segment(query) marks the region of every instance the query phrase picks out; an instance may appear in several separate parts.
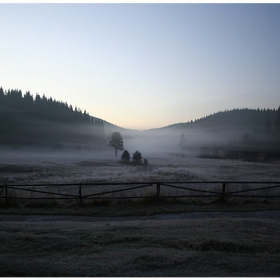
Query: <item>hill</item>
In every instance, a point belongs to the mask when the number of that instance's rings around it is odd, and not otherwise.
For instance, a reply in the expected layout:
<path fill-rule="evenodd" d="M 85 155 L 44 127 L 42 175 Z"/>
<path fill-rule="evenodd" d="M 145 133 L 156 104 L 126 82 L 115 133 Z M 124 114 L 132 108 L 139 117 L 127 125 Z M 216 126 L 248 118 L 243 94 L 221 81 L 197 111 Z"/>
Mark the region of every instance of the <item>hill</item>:
<path fill-rule="evenodd" d="M 77 150 L 84 149 L 102 149 L 106 147 L 103 120 L 89 116 L 86 112 L 76 108 L 74 109 L 66 103 L 60 102 L 44 96 L 42 98 L 37 94 L 34 100 L 30 92 L 26 92 L 23 97 L 21 90 L 9 90 L 4 92 L 0 87 L 0 143 L 2 148 L 11 148 L 15 149 L 23 146 L 26 148 L 31 147 L 59 149 L 65 148 Z"/>
<path fill-rule="evenodd" d="M 191 122 L 173 124 L 168 126 L 164 127 L 164 129 L 178 129 L 182 130 L 187 129 L 193 129 L 202 130 L 206 132 L 214 133 L 218 133 L 226 131 L 232 131 L 244 133 L 261 132 L 271 132 L 274 128 L 275 122 L 276 120 L 277 110 L 273 109 L 249 109 L 237 109 L 229 110 L 222 112 L 218 112 Z"/>
<path fill-rule="evenodd" d="M 139 148 L 142 152 L 159 150 L 164 151 L 184 151 L 198 149 L 215 146 L 215 151 L 222 150 L 226 152 L 230 149 L 238 152 L 245 149 L 254 149 L 258 152 L 271 150 L 279 152 L 280 124 L 280 109 L 237 109 L 215 113 L 197 120 L 184 123 L 179 123 L 160 128 L 141 131 L 125 129 L 98 118 L 91 116 L 85 111 L 75 108 L 68 104 L 51 98 L 42 97 L 36 94 L 35 99 L 28 91 L 23 95 L 21 90 L 11 90 L 5 91 L 0 87 L 0 147 L 17 149 L 22 147 L 27 148 L 42 148 L 59 150 L 63 149 L 78 150 L 103 150 L 108 149 L 108 143 L 112 132 L 117 131 L 121 133 L 124 140 L 125 148 L 134 151 Z"/>
<path fill-rule="evenodd" d="M 182 131 L 181 148 L 185 150 L 191 147 L 196 147 L 200 149 L 198 154 L 202 157 L 223 158 L 233 158 L 251 160 L 262 160 L 280 157 L 280 106 L 278 110 L 264 109 L 236 109 L 229 111 L 219 112 L 204 118 L 197 120 L 194 122 L 175 124 L 167 127 L 164 129 Z"/>
<path fill-rule="evenodd" d="M 275 157 L 280 158 L 280 106 L 278 110 L 272 109 L 236 109 L 222 112 L 218 112 L 197 120 L 184 123 L 173 124 L 162 128 L 153 129 L 142 132 L 142 140 L 145 134 L 146 142 L 154 143 L 154 148 L 164 147 L 165 151 L 173 151 L 177 153 L 186 153 L 190 152 L 195 153 L 201 157 L 224 158 L 231 158 L 255 160 L 262 158 L 269 159 Z"/>

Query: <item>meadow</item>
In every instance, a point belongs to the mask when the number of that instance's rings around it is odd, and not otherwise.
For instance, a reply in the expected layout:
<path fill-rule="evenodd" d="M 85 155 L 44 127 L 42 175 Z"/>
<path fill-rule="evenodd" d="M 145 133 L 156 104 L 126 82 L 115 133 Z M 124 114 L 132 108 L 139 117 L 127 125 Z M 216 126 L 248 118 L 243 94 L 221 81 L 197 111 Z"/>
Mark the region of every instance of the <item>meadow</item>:
<path fill-rule="evenodd" d="M 195 201 L 188 203 L 161 202 L 141 203 L 137 202 L 79 206 L 63 207 L 57 205 L 26 207 L 16 206 L 0 207 L 1 230 L 0 235 L 0 275 L 8 277 L 80 276 L 97 277 L 132 276 L 169 277 L 206 276 L 279 277 L 280 246 L 279 237 L 280 224 L 279 213 L 279 203 L 273 199 L 261 201 L 243 200 L 224 204 L 216 201 Z M 194 155 L 179 157 L 171 153 L 145 155 L 149 161 L 149 168 L 145 170 L 121 164 L 111 153 L 101 154 L 68 155 L 46 154 L 3 154 L 0 161 L 1 183 L 13 184 L 36 183 L 71 183 L 155 181 L 222 180 L 244 180 L 277 181 L 279 177 L 279 164 L 206 159 L 198 158 Z M 162 218 L 168 213 L 175 215 L 167 219 Z M 175 213 L 189 213 L 185 218 Z M 262 210 L 259 212 L 250 212 L 253 210 Z"/>
<path fill-rule="evenodd" d="M 275 216 L 255 217 L 225 217 L 221 218 L 209 217 L 162 220 L 150 218 L 126 221 L 103 221 L 85 220 L 81 217 L 66 221 L 53 219 L 42 221 L 33 218 L 27 221 L 1 221 L 0 242 L 0 275 L 7 277 L 94 277 L 197 277 L 279 277 L 280 246 L 279 237 L 280 224 L 279 213 Z"/>
<path fill-rule="evenodd" d="M 237 160 L 209 159 L 199 158 L 194 154 L 184 154 L 184 155 L 173 153 L 149 153 L 145 155 L 149 162 L 149 168 L 145 170 L 119 163 L 120 155 L 116 159 L 112 152 L 79 154 L 55 153 L 23 153 L 3 153 L 0 153 L 0 166 L 1 170 L 0 179 L 0 183 L 18 183 L 22 184 L 27 183 L 73 183 L 112 182 L 178 181 L 199 180 L 206 180 L 213 181 L 217 180 L 248 181 L 275 181 L 279 180 L 279 162 L 271 162 L 267 163 L 257 162 L 249 162 Z"/>
<path fill-rule="evenodd" d="M 256 181 L 260 182 L 271 181 L 279 181 L 279 162 L 266 163 L 241 161 L 239 160 L 207 159 L 199 158 L 192 154 L 162 153 L 150 153 L 146 155 L 149 162 L 147 168 L 136 166 L 121 164 L 119 158 L 114 157 L 113 153 L 107 153 L 69 154 L 56 154 L 52 153 L 38 154 L 25 153 L 3 154 L 0 163 L 0 184 L 5 184 L 9 185 L 16 184 L 76 184 L 76 186 L 71 186 L 59 187 L 61 192 L 76 195 L 78 191 L 78 184 L 117 183 L 144 182 L 184 182 L 207 181 Z M 120 195 L 127 196 L 155 196 L 156 186 L 152 186 L 131 191 Z M 94 191 L 99 192 L 112 190 L 114 186 L 101 186 L 83 187 L 83 194 Z M 221 192 L 222 184 L 204 185 L 187 185 L 187 186 L 204 190 L 209 189 L 214 191 Z M 179 195 L 187 193 L 176 189 L 161 187 L 161 195 Z M 227 186 L 227 191 L 233 191 L 242 189 L 245 186 L 239 185 Z M 271 194 L 278 194 L 279 189 L 275 189 L 270 192 L 266 191 L 255 193 L 264 195 Z M 58 187 L 40 188 L 37 190 L 57 191 Z M 29 195 L 29 193 L 17 191 L 15 195 L 19 197 Z M 188 202 L 200 201 L 200 199 L 189 199 Z M 259 186 L 252 184 L 249 188 L 254 188 Z M 111 197 L 118 196 L 112 193 Z M 2 188 L 2 198 L 4 194 Z M 31 196 L 34 198 L 34 192 Z"/>

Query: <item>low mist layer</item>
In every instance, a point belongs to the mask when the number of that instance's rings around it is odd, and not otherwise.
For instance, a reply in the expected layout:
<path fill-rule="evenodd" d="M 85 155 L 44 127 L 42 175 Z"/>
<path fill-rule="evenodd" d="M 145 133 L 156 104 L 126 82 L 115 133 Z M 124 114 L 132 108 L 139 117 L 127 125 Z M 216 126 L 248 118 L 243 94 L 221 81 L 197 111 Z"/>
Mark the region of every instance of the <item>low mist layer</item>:
<path fill-rule="evenodd" d="M 73 107 L 67 103 L 59 102 L 51 98 L 41 97 L 37 94 L 35 98 L 27 91 L 23 96 L 21 90 L 11 90 L 5 91 L 0 87 L 0 150 L 29 151 L 52 151 L 61 153 L 88 153 L 94 151 L 106 152 L 112 150 L 108 145 L 114 132 L 120 133 L 123 141 L 123 149 L 132 154 L 136 151 L 140 151 L 144 156 L 148 153 L 177 153 L 183 156 L 187 154 L 194 154 L 200 157 L 215 158 L 242 159 L 253 161 L 266 161 L 280 157 L 280 110 L 262 109 L 238 109 L 217 113 L 191 122 L 176 124 L 161 128 L 142 131 L 124 129 L 95 117 L 89 116 L 87 112 Z"/>

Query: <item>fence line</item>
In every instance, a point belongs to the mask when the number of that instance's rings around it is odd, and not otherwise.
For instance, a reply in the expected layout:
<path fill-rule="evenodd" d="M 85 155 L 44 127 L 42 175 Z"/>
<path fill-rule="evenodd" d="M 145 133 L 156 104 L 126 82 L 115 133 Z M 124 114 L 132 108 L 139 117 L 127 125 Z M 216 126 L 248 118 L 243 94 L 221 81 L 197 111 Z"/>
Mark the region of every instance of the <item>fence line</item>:
<path fill-rule="evenodd" d="M 217 195 L 217 194 L 221 195 L 219 194 L 221 193 L 212 191 L 207 191 L 195 189 L 183 187 L 175 186 L 169 184 L 163 183 L 160 185 L 166 186 L 172 188 L 174 188 L 186 190 L 190 190 L 199 192 L 203 192 L 212 193 Z"/>
<path fill-rule="evenodd" d="M 39 199 L 33 196 L 34 193 L 38 193 L 56 196 L 54 197 L 40 197 L 40 199 L 77 199 L 80 205 L 82 205 L 85 199 L 97 200 L 100 199 L 108 200 L 121 199 L 154 199 L 158 202 L 162 199 L 172 198 L 213 197 L 218 197 L 224 200 L 231 197 L 270 198 L 280 198 L 280 193 L 270 194 L 267 193 L 258 195 L 254 194 L 243 194 L 250 192 L 260 192 L 280 188 L 280 182 L 272 181 L 189 181 L 185 182 L 134 182 L 106 183 L 92 183 L 50 184 L 6 184 L 0 185 L 0 199 L 5 199 L 7 205 L 10 199 Z M 155 194 L 138 196 L 140 195 L 112 196 L 107 196 L 113 194 L 127 192 L 138 189 L 148 188 L 147 187 L 156 186 Z M 195 194 L 184 193 L 173 195 L 167 194 L 163 195 L 163 187 L 171 189 L 176 189 L 182 192 L 187 191 L 195 193 Z M 229 187 L 237 187 L 238 185 L 242 185 L 242 187 L 252 185 L 262 185 L 266 185 L 265 187 L 256 187 L 249 189 L 235 190 L 226 192 Z M 16 190 L 30 193 L 32 197 L 20 197 L 11 194 L 10 190 Z M 105 187 L 130 186 L 130 187 L 94 192 L 96 187 Z M 56 192 L 59 189 L 65 187 L 74 187 L 75 194 Z M 56 191 L 38 190 L 38 188 L 46 188 L 48 187 L 56 188 Z M 203 190 L 194 187 L 198 185 L 210 187 Z M 220 191 L 209 189 L 214 186 L 220 188 Z M 91 193 L 84 193 L 86 187 L 92 191 Z M 267 185 L 273 184 L 271 187 Z"/>
<path fill-rule="evenodd" d="M 153 185 L 151 184 L 146 184 L 148 185 L 133 187 L 124 189 L 111 191 L 98 193 L 93 194 L 89 195 L 82 196 L 85 198 L 91 197 L 99 195 L 108 194 L 120 192 L 131 190 L 136 189 L 147 187 Z"/>

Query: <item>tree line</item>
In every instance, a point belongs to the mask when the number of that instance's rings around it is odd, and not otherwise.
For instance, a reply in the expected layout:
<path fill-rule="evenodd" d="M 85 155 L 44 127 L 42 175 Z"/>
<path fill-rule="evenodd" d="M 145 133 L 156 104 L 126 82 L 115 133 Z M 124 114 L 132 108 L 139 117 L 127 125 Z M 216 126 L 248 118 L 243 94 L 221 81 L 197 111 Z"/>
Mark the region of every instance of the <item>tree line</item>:
<path fill-rule="evenodd" d="M 91 122 L 92 118 L 86 111 L 82 112 L 80 108 L 74 107 L 73 109 L 72 105 L 68 105 L 67 102 L 57 101 L 52 98 L 48 98 L 43 94 L 42 98 L 37 92 L 35 98 L 28 91 L 23 95 L 21 90 L 13 89 L 4 91 L 2 87 L 0 87 L 0 106 L 2 107 L 20 110 L 25 111 L 37 117 L 44 118 L 54 120 L 61 122 L 73 123 L 73 122 Z M 95 121 L 100 121 L 100 119 L 95 119 Z"/>
<path fill-rule="evenodd" d="M 262 133 L 266 134 L 274 131 L 276 122 L 277 110 L 275 109 L 250 109 L 247 108 L 243 109 L 237 109 L 221 111 L 201 118 L 194 121 L 190 121 L 185 123 L 180 123 L 171 125 L 166 128 L 177 128 L 182 130 L 187 129 L 193 129 L 202 130 L 206 132 L 214 133 L 225 132 L 236 132 L 245 133 L 250 132 Z"/>
<path fill-rule="evenodd" d="M 245 126 L 239 135 L 239 139 L 232 139 L 226 143 L 210 143 L 201 147 L 200 157 L 219 158 L 242 159 L 253 161 L 264 161 L 276 158 L 280 158 L 280 105 L 278 110 L 247 110 L 248 119 L 240 118 L 240 125 L 245 122 L 245 123 L 251 121 L 249 117 L 255 116 L 254 123 L 255 121 L 255 126 Z M 183 150 L 186 145 L 186 141 L 182 133 L 179 144 Z M 257 125 L 256 121 L 260 122 Z"/>
<path fill-rule="evenodd" d="M 15 147 L 24 146 L 42 146 L 56 148 L 60 149 L 66 147 L 76 149 L 101 149 L 106 147 L 104 128 L 104 122 L 100 119 L 92 117 L 85 111 L 83 112 L 78 108 L 63 102 L 37 94 L 34 99 L 28 90 L 23 96 L 21 89 L 4 90 L 0 86 L 0 144 L 2 147 L 9 146 Z"/>

